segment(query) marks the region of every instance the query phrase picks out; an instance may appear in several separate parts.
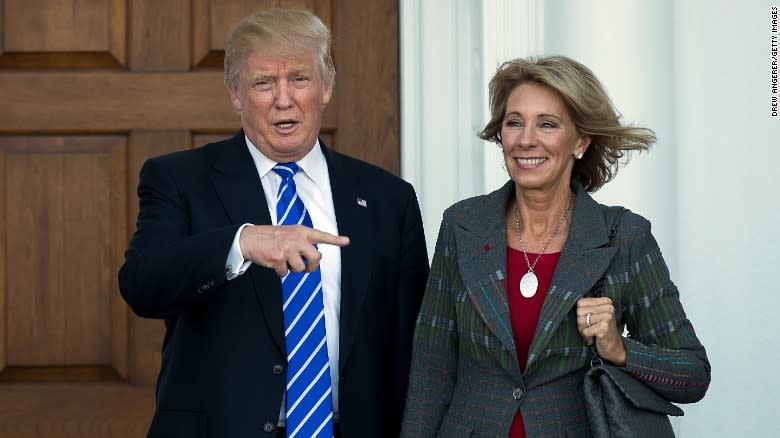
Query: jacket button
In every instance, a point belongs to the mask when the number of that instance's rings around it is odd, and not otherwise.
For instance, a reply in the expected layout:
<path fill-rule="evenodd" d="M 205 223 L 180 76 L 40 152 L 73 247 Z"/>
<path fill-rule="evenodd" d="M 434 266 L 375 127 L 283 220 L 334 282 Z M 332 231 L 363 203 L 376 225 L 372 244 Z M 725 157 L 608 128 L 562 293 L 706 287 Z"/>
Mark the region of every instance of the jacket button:
<path fill-rule="evenodd" d="M 277 375 L 281 374 L 283 371 L 283 366 L 279 364 L 277 364 L 273 366 L 273 373 Z"/>
<path fill-rule="evenodd" d="M 515 388 L 512 392 L 512 396 L 515 400 L 519 400 L 522 398 L 523 392 L 521 388 Z"/>
<path fill-rule="evenodd" d="M 269 433 L 273 431 L 275 427 L 271 422 L 266 422 L 263 426 L 263 431 Z"/>

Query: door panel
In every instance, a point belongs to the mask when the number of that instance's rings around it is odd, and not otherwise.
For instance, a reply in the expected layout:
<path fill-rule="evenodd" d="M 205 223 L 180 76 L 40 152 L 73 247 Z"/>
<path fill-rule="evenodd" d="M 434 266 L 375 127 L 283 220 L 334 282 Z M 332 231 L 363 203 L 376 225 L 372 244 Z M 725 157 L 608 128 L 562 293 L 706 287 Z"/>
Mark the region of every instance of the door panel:
<path fill-rule="evenodd" d="M 124 138 L 119 136 L 61 137 L 14 136 L 0 138 L 0 152 L 5 155 L 4 187 L 16 190 L 7 190 L 5 201 L 6 225 L 9 231 L 6 238 L 7 298 L 6 302 L 7 320 L 6 366 L 87 366 L 110 365 L 112 361 L 111 322 L 111 296 L 105 293 L 113 287 L 116 255 L 121 254 L 121 242 L 113 239 L 125 233 L 125 218 L 111 219 L 111 212 L 126 204 L 125 173 L 113 174 L 113 166 L 125 170 L 126 149 Z M 111 193 L 122 194 L 112 198 Z"/>
<path fill-rule="evenodd" d="M 91 52 L 108 51 L 110 44 L 109 32 L 110 22 L 104 18 L 109 15 L 111 5 L 108 0 L 61 0 L 56 2 L 45 0 L 5 0 L 6 33 L 5 49 L 10 52 L 59 52 L 72 51 Z"/>
<path fill-rule="evenodd" d="M 37 67 L 42 69 L 63 68 L 114 68 L 125 65 L 126 54 L 127 0 L 4 0 L 0 6 L 0 40 L 2 44 L 0 51 L 0 68 L 26 68 Z"/>
<path fill-rule="evenodd" d="M 146 158 L 169 152 L 191 148 L 232 135 L 239 126 L 222 83 L 223 48 L 228 31 L 241 17 L 260 9 L 275 7 L 306 8 L 315 11 L 332 30 L 338 86 L 324 116 L 322 138 L 329 146 L 399 173 L 400 169 L 398 107 L 398 6 L 396 0 L 168 0 L 0 0 L 0 201 L 0 437 L 144 437 L 154 408 L 154 385 L 160 363 L 160 347 L 164 330 L 162 322 L 135 317 L 117 291 L 116 276 L 138 212 L 136 189 L 139 169 Z"/>

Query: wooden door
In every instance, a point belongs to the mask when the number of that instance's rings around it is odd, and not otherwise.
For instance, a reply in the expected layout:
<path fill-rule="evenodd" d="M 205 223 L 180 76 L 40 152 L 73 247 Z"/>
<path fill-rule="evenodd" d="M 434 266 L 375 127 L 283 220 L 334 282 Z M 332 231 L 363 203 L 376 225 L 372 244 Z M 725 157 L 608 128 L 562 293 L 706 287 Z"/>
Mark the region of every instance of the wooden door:
<path fill-rule="evenodd" d="M 330 146 L 399 173 L 398 0 L 0 0 L 0 437 L 144 437 L 154 406 L 154 384 L 160 362 L 163 323 L 134 317 L 119 295 L 116 276 L 137 215 L 136 185 L 140 165 L 150 156 L 193 147 L 232 135 L 238 126 L 222 83 L 222 50 L 230 26 L 252 11 L 277 6 L 313 9 L 333 31 L 338 84 L 324 119 L 323 137 Z"/>

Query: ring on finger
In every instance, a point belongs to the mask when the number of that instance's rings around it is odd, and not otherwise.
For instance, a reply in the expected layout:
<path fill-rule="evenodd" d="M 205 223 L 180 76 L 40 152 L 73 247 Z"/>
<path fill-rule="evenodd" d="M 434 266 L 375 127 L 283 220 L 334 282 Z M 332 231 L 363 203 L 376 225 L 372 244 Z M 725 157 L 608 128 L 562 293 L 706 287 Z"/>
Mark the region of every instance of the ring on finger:
<path fill-rule="evenodd" d="M 586 313 L 585 318 L 586 329 L 587 327 L 588 329 L 591 325 L 591 321 L 592 313 Z"/>

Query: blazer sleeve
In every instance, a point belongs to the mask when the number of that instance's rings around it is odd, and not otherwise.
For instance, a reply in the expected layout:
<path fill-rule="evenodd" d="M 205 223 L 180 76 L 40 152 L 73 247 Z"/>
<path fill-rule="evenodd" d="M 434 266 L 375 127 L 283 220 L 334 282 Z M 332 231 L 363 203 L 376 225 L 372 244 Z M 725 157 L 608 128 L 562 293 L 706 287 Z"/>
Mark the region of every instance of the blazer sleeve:
<path fill-rule="evenodd" d="M 205 293 L 216 289 L 226 281 L 225 266 L 228 251 L 239 225 L 224 226 L 195 234 L 190 233 L 190 216 L 189 207 L 173 176 L 172 170 L 163 165 L 157 159 L 147 160 L 142 168 L 138 187 L 139 207 L 136 230 L 131 240 L 118 276 L 120 291 L 123 297 L 137 315 L 150 318 L 167 318 L 173 316 L 194 302 Z"/>
<path fill-rule="evenodd" d="M 710 365 L 705 351 L 683 309 L 677 288 L 671 280 L 669 272 L 657 243 L 650 231 L 650 223 L 644 219 L 637 228 L 634 240 L 627 242 L 629 250 L 628 282 L 623 292 L 629 294 L 625 320 L 629 330 L 629 337 L 623 339 L 627 352 L 626 369 L 668 400 L 677 403 L 690 403 L 698 401 L 706 394 L 710 381 Z"/>
<path fill-rule="evenodd" d="M 456 324 L 455 291 L 462 282 L 458 272 L 454 237 L 445 214 L 440 227 L 430 272 L 415 329 L 409 387 L 402 425 L 401 437 L 435 437 L 451 401 L 456 382 L 458 355 L 458 330 Z"/>

